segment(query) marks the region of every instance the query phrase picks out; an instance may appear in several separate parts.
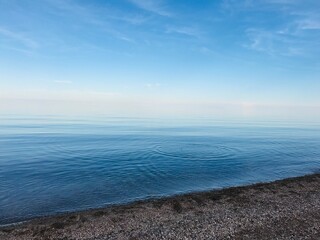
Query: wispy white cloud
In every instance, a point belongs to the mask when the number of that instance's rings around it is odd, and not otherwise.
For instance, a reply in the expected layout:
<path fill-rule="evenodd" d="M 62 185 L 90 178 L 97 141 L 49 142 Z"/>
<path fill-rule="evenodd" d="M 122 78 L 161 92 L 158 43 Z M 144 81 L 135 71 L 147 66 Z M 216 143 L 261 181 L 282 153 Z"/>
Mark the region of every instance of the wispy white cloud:
<path fill-rule="evenodd" d="M 286 12 L 291 11 L 289 10 L 297 9 L 300 5 L 302 10 L 303 9 L 307 6 L 317 5 L 317 1 L 313 1 L 310 5 L 306 4 L 304 0 L 245 0 L 241 1 L 237 0 L 223 0 L 221 4 L 222 9 L 229 11 L 233 13 L 239 11 L 253 10 L 264 11 Z"/>
<path fill-rule="evenodd" d="M 225 3 L 234 4 L 236 3 L 240 5 L 247 6 L 257 6 L 263 4 L 272 4 L 289 5 L 294 5 L 306 2 L 303 0 L 247 0 L 243 1 L 233 0 L 224 0 L 223 2 Z"/>
<path fill-rule="evenodd" d="M 117 20 L 121 21 L 134 25 L 140 25 L 144 23 L 148 20 L 148 17 L 142 15 L 138 15 L 128 16 L 128 14 L 123 15 L 115 14 L 114 15 L 110 14 L 109 13 L 108 18 L 109 18 L 113 20 Z"/>
<path fill-rule="evenodd" d="M 59 10 L 54 13 L 59 15 L 63 15 L 68 18 L 71 16 L 78 21 L 95 26 L 90 30 L 96 31 L 100 31 L 106 33 L 110 36 L 124 41 L 134 43 L 134 39 L 129 36 L 128 35 L 125 30 L 121 29 L 119 24 L 115 24 L 115 22 L 123 22 L 128 23 L 132 25 L 138 25 L 146 21 L 147 18 L 139 15 L 131 15 L 127 13 L 122 12 L 117 9 L 110 7 L 105 7 L 101 8 L 90 5 L 80 4 L 73 0 L 62 1 L 60 0 L 46 0 L 50 5 Z"/>
<path fill-rule="evenodd" d="M 162 0 L 128 0 L 132 3 L 138 7 L 146 11 L 154 13 L 158 15 L 169 17 L 173 15 L 171 12 L 166 9 Z"/>
<path fill-rule="evenodd" d="M 309 46 L 306 45 L 305 41 L 298 39 L 294 36 L 290 35 L 287 31 L 280 31 L 282 30 L 277 31 L 258 29 L 247 29 L 246 32 L 247 36 L 249 39 L 249 43 L 244 45 L 244 47 L 257 51 L 265 53 L 272 56 L 301 56 L 305 54 L 305 51 Z"/>
<path fill-rule="evenodd" d="M 317 19 L 307 18 L 302 20 L 301 20 L 297 22 L 298 28 L 298 29 L 303 30 L 320 30 L 320 19 Z"/>
<path fill-rule="evenodd" d="M 314 56 L 315 51 L 319 51 L 314 40 L 316 37 L 316 31 L 320 30 L 320 19 L 318 13 L 314 10 L 320 7 L 320 2 L 314 1 L 308 5 L 302 0 L 248 0 L 244 1 L 230 0 L 222 0 L 222 9 L 230 13 L 229 17 L 240 19 L 242 26 L 246 26 L 242 30 L 244 35 L 239 37 L 244 39 L 243 47 L 256 51 L 273 56 L 305 56 Z M 270 16 L 274 15 L 276 19 L 263 19 L 255 15 L 257 12 Z"/>
<path fill-rule="evenodd" d="M 0 35 L 15 42 L 23 45 L 28 48 L 35 49 L 39 47 L 39 44 L 34 40 L 22 33 L 13 31 L 3 27 L 0 27 Z"/>
<path fill-rule="evenodd" d="M 214 55 L 217 53 L 211 49 L 207 47 L 199 47 L 201 48 L 197 49 L 200 53 L 207 55 Z"/>
<path fill-rule="evenodd" d="M 317 15 L 309 11 L 302 11 L 298 12 L 288 12 L 286 16 L 288 20 L 283 22 L 277 26 L 268 25 L 259 28 L 249 28 L 245 30 L 249 43 L 243 45 L 253 50 L 264 52 L 270 55 L 297 56 L 301 56 L 314 55 L 315 52 L 319 52 L 319 43 L 312 40 L 318 35 L 314 35 L 320 30 L 320 20 Z M 314 32 L 310 32 L 311 29 Z"/>
<path fill-rule="evenodd" d="M 13 51 L 24 54 L 24 55 L 31 56 L 35 56 L 35 52 L 32 50 L 25 49 L 21 48 L 14 47 L 6 45 L 5 45 L 1 46 L 1 47 L 8 50 Z"/>
<path fill-rule="evenodd" d="M 138 25 L 143 23 L 147 21 L 148 17 L 140 14 L 136 14 L 124 11 L 111 5 L 106 3 L 106 6 L 95 6 L 91 4 L 81 4 L 74 0 L 44 0 L 54 8 L 50 8 L 52 12 L 58 15 L 64 15 L 69 16 L 71 15 L 81 17 L 81 21 L 92 23 L 98 25 L 108 25 L 109 27 L 110 20 L 117 21 L 125 22 L 134 25 Z M 53 9 L 59 9 L 57 11 Z"/>
<path fill-rule="evenodd" d="M 260 0 L 260 2 L 271 4 L 296 4 L 302 2 L 302 0 Z"/>
<path fill-rule="evenodd" d="M 271 55 L 273 55 L 275 51 L 274 48 L 274 36 L 272 33 L 265 31 L 257 29 L 248 29 L 247 28 L 246 33 L 249 39 L 249 44 L 245 44 L 244 46 L 251 49 L 256 51 L 265 52 Z"/>
<path fill-rule="evenodd" d="M 168 27 L 166 32 L 169 33 L 174 33 L 190 36 L 198 38 L 201 36 L 201 32 L 197 29 L 192 27 L 175 27 L 172 26 Z"/>

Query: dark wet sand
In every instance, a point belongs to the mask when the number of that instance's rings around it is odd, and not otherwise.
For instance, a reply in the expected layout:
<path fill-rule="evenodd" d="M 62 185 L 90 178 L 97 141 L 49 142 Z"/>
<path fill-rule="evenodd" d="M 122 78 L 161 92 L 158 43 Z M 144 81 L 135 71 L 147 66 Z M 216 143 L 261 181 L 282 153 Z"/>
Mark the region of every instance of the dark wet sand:
<path fill-rule="evenodd" d="M 33 220 L 20 225 L 0 228 L 0 240 L 11 239 L 320 239 L 320 174 L 315 174 L 302 177 L 287 179 L 269 183 L 258 184 L 242 187 L 237 187 L 216 191 L 189 194 L 157 200 L 148 200 L 121 206 L 110 207 L 96 210 L 92 210 Z"/>

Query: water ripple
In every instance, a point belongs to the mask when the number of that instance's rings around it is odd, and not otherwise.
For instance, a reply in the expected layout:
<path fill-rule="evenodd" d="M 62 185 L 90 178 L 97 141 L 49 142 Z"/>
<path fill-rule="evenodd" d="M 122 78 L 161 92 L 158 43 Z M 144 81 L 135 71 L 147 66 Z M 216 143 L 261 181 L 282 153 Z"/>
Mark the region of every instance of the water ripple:
<path fill-rule="evenodd" d="M 67 122 L 45 124 L 40 122 L 31 125 L 30 120 L 23 127 L 23 122 L 1 125 L 0 146 L 0 224 L 19 221 L 31 217 L 52 214 L 65 211 L 85 209 L 89 207 L 98 207 L 114 203 L 121 203 L 154 196 L 163 196 L 192 191 L 197 191 L 272 180 L 314 172 L 320 170 L 320 129 L 313 130 L 298 128 L 229 127 L 217 126 L 163 127 L 159 126 L 145 127 L 145 122 L 139 124 L 136 119 L 135 125 L 123 122 L 117 124 L 116 120 L 104 124 Z"/>
<path fill-rule="evenodd" d="M 232 159 L 237 157 L 237 155 L 240 151 L 239 149 L 221 145 L 204 144 L 192 143 L 188 143 L 178 146 L 166 146 L 158 145 L 154 147 L 153 152 L 158 155 L 163 156 L 174 158 L 183 159 L 193 159 L 199 161 L 221 160 L 225 160 Z"/>

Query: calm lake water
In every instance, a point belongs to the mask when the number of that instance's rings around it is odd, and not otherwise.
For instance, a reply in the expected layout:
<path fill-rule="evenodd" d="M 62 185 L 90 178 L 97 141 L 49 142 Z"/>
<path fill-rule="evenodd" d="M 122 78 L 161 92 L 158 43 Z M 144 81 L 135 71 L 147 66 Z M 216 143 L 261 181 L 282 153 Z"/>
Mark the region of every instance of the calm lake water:
<path fill-rule="evenodd" d="M 306 124 L 289 124 L 281 122 L 265 123 L 231 123 L 203 121 L 186 121 L 116 118 L 78 119 L 50 117 L 27 118 L 17 117 L 1 117 L 0 122 L 0 224 L 22 221 L 33 217 L 98 207 L 154 197 L 158 197 L 194 191 L 199 191 L 285 178 L 320 171 L 320 126 Z"/>

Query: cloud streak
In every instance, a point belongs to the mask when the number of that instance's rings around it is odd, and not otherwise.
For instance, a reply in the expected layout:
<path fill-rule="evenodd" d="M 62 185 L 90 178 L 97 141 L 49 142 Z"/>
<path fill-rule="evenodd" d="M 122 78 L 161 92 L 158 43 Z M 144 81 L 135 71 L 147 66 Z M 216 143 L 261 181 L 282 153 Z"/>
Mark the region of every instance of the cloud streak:
<path fill-rule="evenodd" d="M 201 35 L 200 31 L 198 29 L 191 27 L 182 27 L 170 26 L 172 27 L 168 27 L 166 32 L 169 33 L 175 33 L 180 34 L 197 38 L 199 38 Z"/>
<path fill-rule="evenodd" d="M 280 56 L 291 57 L 310 57 L 314 56 L 315 52 L 319 52 L 318 44 L 313 39 L 319 38 L 320 20 L 315 10 L 320 4 L 315 2 L 309 5 L 305 4 L 305 2 L 300 0 L 260 0 L 256 1 L 250 0 L 245 1 L 225 0 L 222 3 L 222 9 L 231 13 L 230 18 L 239 18 L 241 22 L 240 26 L 247 26 L 242 30 L 244 35 L 242 47 L 272 56 L 282 57 Z M 258 13 L 270 17 L 267 21 L 256 16 L 257 12 Z M 244 14 L 247 18 L 241 18 Z"/>
<path fill-rule="evenodd" d="M 168 17 L 172 17 L 170 16 L 174 15 L 165 8 L 162 0 L 129 0 L 131 3 L 135 5 L 139 8 L 144 10 L 158 15 Z"/>
<path fill-rule="evenodd" d="M 34 40 L 28 37 L 21 33 L 13 31 L 3 27 L 0 27 L 0 35 L 15 42 L 23 45 L 28 48 L 35 49 L 39 47 L 39 44 Z"/>

